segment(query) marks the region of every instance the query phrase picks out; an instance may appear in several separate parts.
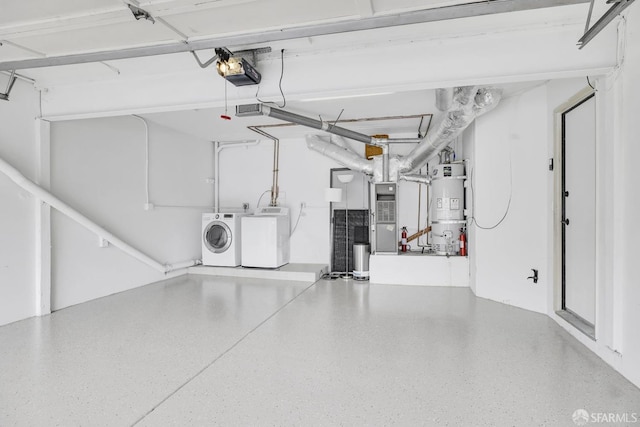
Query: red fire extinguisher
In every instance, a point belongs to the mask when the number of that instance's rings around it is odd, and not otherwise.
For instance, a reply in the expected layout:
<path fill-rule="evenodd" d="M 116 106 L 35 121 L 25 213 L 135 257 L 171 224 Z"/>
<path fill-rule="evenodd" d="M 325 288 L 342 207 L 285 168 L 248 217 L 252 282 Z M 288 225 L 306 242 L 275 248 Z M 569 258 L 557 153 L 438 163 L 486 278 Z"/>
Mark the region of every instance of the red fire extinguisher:
<path fill-rule="evenodd" d="M 459 241 L 460 243 L 460 256 L 465 256 L 467 255 L 466 238 L 465 230 L 464 229 L 460 229 L 461 232 Z"/>
<path fill-rule="evenodd" d="M 402 227 L 401 240 L 401 251 L 403 252 L 407 252 L 407 230 L 406 226 L 404 227 Z"/>

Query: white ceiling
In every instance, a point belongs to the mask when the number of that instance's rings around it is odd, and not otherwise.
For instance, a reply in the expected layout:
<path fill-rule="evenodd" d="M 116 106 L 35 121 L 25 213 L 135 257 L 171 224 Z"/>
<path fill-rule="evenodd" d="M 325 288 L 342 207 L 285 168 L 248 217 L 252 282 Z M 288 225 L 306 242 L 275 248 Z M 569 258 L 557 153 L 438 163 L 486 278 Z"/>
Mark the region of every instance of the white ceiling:
<path fill-rule="evenodd" d="M 350 0 L 301 1 L 297 0 L 165 0 L 129 1 L 150 13 L 156 20 L 155 24 L 144 20 L 136 21 L 124 1 L 116 0 L 31 0 L 27 2 L 1 0 L 0 40 L 6 40 L 15 45 L 12 49 L 0 49 L 0 59 L 4 61 L 34 56 L 34 52 L 49 56 L 140 46 L 179 41 L 183 41 L 185 36 L 192 40 L 242 33 L 336 21 L 413 10 L 468 3 L 472 0 Z M 21 46 L 22 50 L 14 47 Z"/>
<path fill-rule="evenodd" d="M 322 1 L 282 0 L 136 0 L 36 0 L 24 1 L 0 0 L 0 62 L 147 46 L 188 40 L 192 41 L 223 36 L 355 19 L 476 2 L 478 0 L 326 0 Z M 430 23 L 270 43 L 274 53 L 265 55 L 261 58 L 277 62 L 281 48 L 287 48 L 288 55 L 301 56 L 374 45 L 378 43 L 410 43 L 419 33 L 421 38 L 455 37 L 466 34 L 497 32 L 520 26 L 564 24 L 582 19 L 587 6 L 583 4 L 484 17 Z M 417 135 L 419 119 L 398 119 L 348 123 L 343 120 L 396 116 L 435 114 L 433 91 L 408 91 L 367 96 L 289 101 L 285 109 L 314 118 L 333 121 L 340 115 L 340 125 L 366 134 Z M 189 53 L 168 55 L 28 70 L 20 70 L 21 74 L 37 80 L 41 87 L 127 78 L 144 79 L 159 73 L 178 74 L 198 67 Z M 230 140 L 255 139 L 257 135 L 246 129 L 248 125 L 278 124 L 282 122 L 266 117 L 239 119 L 230 110 L 231 121 L 222 120 L 223 108 L 180 111 L 144 115 L 145 119 L 206 140 Z M 298 137 L 314 131 L 296 126 L 287 126 L 267 129 L 278 138 Z M 138 6 L 149 12 L 157 21 L 136 20 L 127 6 L 127 2 Z M 508 94 L 538 83 L 504 86 Z M 200 51 L 201 58 L 207 59 L 214 55 L 212 51 Z"/>
<path fill-rule="evenodd" d="M 339 118 L 338 126 L 369 135 L 387 134 L 393 137 L 417 137 L 421 118 L 424 117 L 420 131 L 424 135 L 430 123 L 431 118 L 439 112 L 435 107 L 435 90 L 416 90 L 404 92 L 374 94 L 370 96 L 318 99 L 303 101 L 287 102 L 285 110 L 308 117 L 333 123 Z M 251 126 L 263 126 L 262 130 L 279 139 L 294 138 L 301 138 L 309 134 L 327 135 L 325 132 L 298 125 L 294 125 L 265 116 L 235 118 L 235 107 L 230 106 L 225 115 L 231 116 L 231 120 L 221 119 L 221 115 L 225 114 L 225 108 L 212 108 L 145 114 L 142 117 L 158 125 L 172 129 L 180 133 L 209 141 L 237 141 L 259 139 L 265 139 L 247 128 Z M 500 85 L 505 99 L 543 84 L 545 82 L 531 82 Z"/>
<path fill-rule="evenodd" d="M 409 135 L 416 137 L 421 118 L 415 117 L 400 118 L 406 116 L 425 116 L 423 123 L 423 133 L 429 123 L 430 116 L 434 111 L 435 96 L 433 91 L 424 90 L 401 93 L 382 94 L 363 97 L 322 99 L 303 102 L 288 102 L 285 109 L 314 119 L 333 122 L 340 117 L 339 126 L 370 135 L 376 134 Z M 248 139 L 264 138 L 247 129 L 248 126 L 269 126 L 262 129 L 277 138 L 298 138 L 308 134 L 326 134 L 321 131 L 297 125 L 293 126 L 279 120 L 264 116 L 240 118 L 234 116 L 235 110 L 229 109 L 227 113 L 233 119 L 224 121 L 220 116 L 225 113 L 224 108 L 210 108 L 206 109 L 179 111 L 143 115 L 143 117 L 155 123 L 204 140 L 233 141 Z"/>

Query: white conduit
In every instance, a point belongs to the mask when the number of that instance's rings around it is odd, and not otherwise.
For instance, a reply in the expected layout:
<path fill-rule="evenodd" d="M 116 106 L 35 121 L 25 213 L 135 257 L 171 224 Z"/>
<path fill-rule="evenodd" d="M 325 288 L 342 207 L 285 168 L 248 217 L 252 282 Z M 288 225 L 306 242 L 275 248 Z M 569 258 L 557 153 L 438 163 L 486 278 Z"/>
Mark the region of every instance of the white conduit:
<path fill-rule="evenodd" d="M 150 204 L 149 187 L 149 127 L 147 121 L 143 118 L 137 115 L 133 115 L 131 116 L 138 119 L 144 124 L 145 130 L 145 204 L 148 205 Z"/>
<path fill-rule="evenodd" d="M 211 209 L 211 206 L 202 206 L 180 205 L 172 205 L 164 204 L 162 205 L 150 202 L 150 173 L 149 150 L 150 141 L 149 132 L 149 126 L 147 120 L 140 116 L 134 114 L 130 116 L 140 120 L 145 125 L 145 205 L 144 203 L 145 210 L 160 208 L 173 208 L 196 209 Z"/>
<path fill-rule="evenodd" d="M 103 228 L 99 226 L 76 210 L 27 178 L 7 162 L 0 158 L 0 172 L 2 172 L 20 187 L 31 194 L 78 223 L 124 252 L 162 273 L 167 273 L 199 264 L 200 260 L 191 260 L 175 264 L 161 264 L 135 248 L 131 246 Z"/>
<path fill-rule="evenodd" d="M 219 214 L 220 204 L 219 194 L 220 190 L 220 153 L 227 148 L 233 148 L 248 147 L 257 145 L 261 142 L 258 139 L 253 141 L 228 142 L 220 141 L 214 141 L 214 172 L 215 176 L 214 181 L 214 212 Z"/>

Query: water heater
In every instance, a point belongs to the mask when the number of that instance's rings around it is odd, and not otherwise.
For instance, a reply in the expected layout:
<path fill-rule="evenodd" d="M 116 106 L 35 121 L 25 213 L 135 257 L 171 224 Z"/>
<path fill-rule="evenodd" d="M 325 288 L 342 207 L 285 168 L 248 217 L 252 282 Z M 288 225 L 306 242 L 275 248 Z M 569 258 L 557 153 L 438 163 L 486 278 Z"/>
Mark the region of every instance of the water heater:
<path fill-rule="evenodd" d="M 431 176 L 432 180 L 430 189 L 432 200 L 430 209 L 432 246 L 435 253 L 441 255 L 459 255 L 461 229 L 465 227 L 466 221 L 464 215 L 464 182 L 466 178 L 464 174 L 464 163 L 446 163 L 434 166 Z"/>
<path fill-rule="evenodd" d="M 374 252 L 378 254 L 383 253 L 390 253 L 397 254 L 398 250 L 397 204 L 397 183 L 374 183 L 373 195 L 375 206 L 374 221 L 375 229 Z"/>

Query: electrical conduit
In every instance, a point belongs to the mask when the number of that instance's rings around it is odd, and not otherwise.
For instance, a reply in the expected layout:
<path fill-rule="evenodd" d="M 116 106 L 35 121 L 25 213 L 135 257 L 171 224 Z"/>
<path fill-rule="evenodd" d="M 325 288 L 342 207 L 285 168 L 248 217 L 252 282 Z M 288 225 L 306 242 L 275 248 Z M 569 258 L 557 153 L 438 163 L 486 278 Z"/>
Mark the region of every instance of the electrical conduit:
<path fill-rule="evenodd" d="M 214 181 L 214 213 L 220 213 L 220 200 L 219 196 L 220 190 L 220 153 L 227 148 L 233 148 L 248 147 L 257 145 L 261 142 L 258 140 L 253 141 L 228 142 L 218 141 L 214 141 L 214 172 L 215 176 Z"/>

